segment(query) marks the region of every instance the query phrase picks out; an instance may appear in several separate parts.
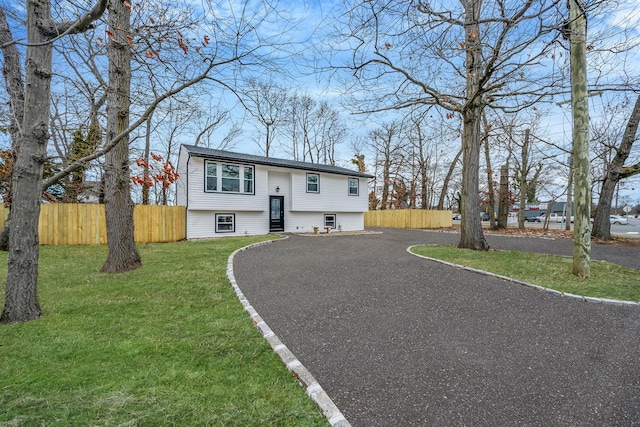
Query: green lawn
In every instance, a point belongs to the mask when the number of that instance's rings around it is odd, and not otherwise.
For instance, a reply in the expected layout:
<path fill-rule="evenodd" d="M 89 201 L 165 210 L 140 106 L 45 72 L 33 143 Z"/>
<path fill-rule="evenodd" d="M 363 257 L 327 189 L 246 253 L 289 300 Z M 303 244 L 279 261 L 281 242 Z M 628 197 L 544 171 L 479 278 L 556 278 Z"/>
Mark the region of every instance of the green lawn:
<path fill-rule="evenodd" d="M 0 425 L 80 425 L 109 426 L 120 425 L 311 426 L 328 425 L 327 421 L 262 337 L 246 314 L 226 278 L 226 264 L 229 255 L 237 248 L 269 238 L 265 236 L 162 244 L 139 245 L 144 267 L 136 271 L 115 275 L 106 275 L 98 272 L 107 255 L 106 247 L 42 247 L 40 259 L 39 299 L 43 312 L 42 319 L 21 324 L 0 324 Z M 6 279 L 6 252 L 0 255 L 2 282 Z M 4 302 L 4 286 L 0 301 Z"/>
<path fill-rule="evenodd" d="M 627 268 L 603 261 L 591 261 L 591 276 L 588 280 L 580 278 L 572 274 L 572 258 L 525 252 L 507 251 L 479 251 L 469 250 L 448 246 L 418 246 L 411 249 L 414 253 L 477 269 L 494 273 L 528 283 L 564 292 L 585 296 L 630 301 L 640 301 L 640 271 Z"/>

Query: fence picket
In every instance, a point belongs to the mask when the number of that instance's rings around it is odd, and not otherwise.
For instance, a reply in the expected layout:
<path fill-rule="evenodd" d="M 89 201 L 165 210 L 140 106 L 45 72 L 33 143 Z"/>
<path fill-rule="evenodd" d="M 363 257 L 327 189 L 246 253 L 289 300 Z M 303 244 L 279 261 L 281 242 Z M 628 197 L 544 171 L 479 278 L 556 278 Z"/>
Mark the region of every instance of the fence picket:
<path fill-rule="evenodd" d="M 39 221 L 39 240 L 41 245 L 107 245 L 105 213 L 104 205 L 94 204 L 71 204 L 54 203 L 41 205 Z M 182 240 L 186 238 L 186 210 L 184 206 L 135 205 L 134 210 L 134 239 L 136 243 L 169 242 Z M 10 209 L 5 208 L 0 217 L 0 228 L 4 227 Z"/>
<path fill-rule="evenodd" d="M 452 211 L 448 210 L 433 210 L 411 209 L 393 209 L 391 210 L 378 210 L 365 212 L 364 219 L 366 227 L 399 228 L 405 228 L 428 229 L 452 227 Z"/>

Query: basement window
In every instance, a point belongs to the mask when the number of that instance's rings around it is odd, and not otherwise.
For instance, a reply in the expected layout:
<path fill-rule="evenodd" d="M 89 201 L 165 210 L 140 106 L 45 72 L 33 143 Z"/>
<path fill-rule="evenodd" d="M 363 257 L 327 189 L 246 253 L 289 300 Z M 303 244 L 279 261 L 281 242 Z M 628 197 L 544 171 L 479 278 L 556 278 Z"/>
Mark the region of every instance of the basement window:
<path fill-rule="evenodd" d="M 215 233 L 231 233 L 235 231 L 235 214 L 215 214 Z"/>

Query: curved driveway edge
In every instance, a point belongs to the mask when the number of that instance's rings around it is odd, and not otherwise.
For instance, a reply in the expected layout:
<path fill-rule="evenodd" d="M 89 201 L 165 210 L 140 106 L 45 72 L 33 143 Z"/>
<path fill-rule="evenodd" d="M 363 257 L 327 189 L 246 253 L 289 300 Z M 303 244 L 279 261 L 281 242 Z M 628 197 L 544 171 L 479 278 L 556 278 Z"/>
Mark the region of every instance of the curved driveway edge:
<path fill-rule="evenodd" d="M 439 259 L 430 257 L 412 252 L 412 248 L 424 245 L 412 245 L 407 248 L 407 252 L 414 256 L 460 269 L 478 273 L 535 289 L 565 297 L 572 298 L 587 302 L 596 303 L 600 303 L 616 305 L 627 305 L 640 307 L 640 302 L 629 301 L 592 297 L 580 295 L 564 292 L 549 288 L 544 287 L 497 274 L 491 272 L 453 263 Z"/>
<path fill-rule="evenodd" d="M 227 264 L 227 277 L 247 313 L 264 338 L 271 346 L 275 352 L 305 390 L 307 394 L 316 404 L 321 410 L 329 422 L 334 427 L 352 427 L 341 412 L 309 371 L 283 343 L 279 338 L 264 321 L 245 296 L 237 284 L 234 273 L 233 261 L 236 254 L 251 248 L 280 241 L 278 240 L 271 240 L 246 246 L 235 251 L 229 256 Z"/>
<path fill-rule="evenodd" d="M 352 426 L 503 425 L 562 426 L 603 425 L 640 426 L 640 311 L 637 306 L 619 306 L 611 304 L 586 304 L 580 300 L 539 291 L 497 278 L 424 260 L 406 253 L 407 246 L 422 244 L 456 244 L 459 236 L 447 233 L 384 229 L 382 234 L 312 238 L 292 235 L 287 240 L 238 253 L 234 261 L 234 278 L 270 327 L 313 375 Z M 561 255 L 571 254 L 572 242 L 486 236 L 494 249 L 537 251 Z M 639 250 L 595 245 L 592 259 L 606 259 L 640 269 Z"/>

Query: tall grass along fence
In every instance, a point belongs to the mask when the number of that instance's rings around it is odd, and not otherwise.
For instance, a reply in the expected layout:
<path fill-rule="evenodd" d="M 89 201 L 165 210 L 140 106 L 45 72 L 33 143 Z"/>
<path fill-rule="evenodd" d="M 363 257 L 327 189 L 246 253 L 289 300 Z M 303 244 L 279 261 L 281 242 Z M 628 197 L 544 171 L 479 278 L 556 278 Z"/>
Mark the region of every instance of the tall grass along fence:
<path fill-rule="evenodd" d="M 394 209 L 390 210 L 378 210 L 365 212 L 364 219 L 365 227 L 403 228 L 429 229 L 451 227 L 452 225 L 452 211 L 448 210 L 400 209 Z"/>
<path fill-rule="evenodd" d="M 39 240 L 41 245 L 107 245 L 105 213 L 105 205 L 97 204 L 70 204 L 54 203 L 52 204 L 42 204 L 39 219 Z M 167 242 L 179 241 L 186 238 L 186 210 L 184 206 L 135 205 L 134 210 L 134 238 L 136 243 Z M 9 210 L 5 208 L 4 215 L 0 215 L 0 224 L 3 228 Z"/>

